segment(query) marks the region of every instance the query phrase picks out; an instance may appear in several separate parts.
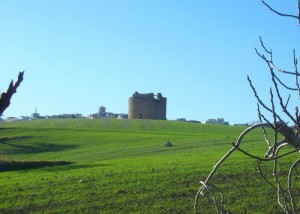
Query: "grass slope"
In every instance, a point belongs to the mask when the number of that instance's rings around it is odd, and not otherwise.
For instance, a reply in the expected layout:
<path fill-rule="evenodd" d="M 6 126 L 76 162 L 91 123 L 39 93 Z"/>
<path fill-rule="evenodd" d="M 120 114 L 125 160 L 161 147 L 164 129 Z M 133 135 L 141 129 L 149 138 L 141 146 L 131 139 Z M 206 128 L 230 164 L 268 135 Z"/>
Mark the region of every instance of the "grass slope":
<path fill-rule="evenodd" d="M 199 179 L 204 179 L 217 161 L 231 148 L 231 142 L 235 141 L 244 128 L 238 127 L 196 124 L 173 121 L 131 120 L 103 119 L 105 120 L 72 119 L 68 120 L 39 120 L 27 122 L 16 122 L 2 124 L 0 130 L 0 156 L 2 160 L 17 161 L 57 161 L 76 162 L 70 165 L 1 172 L 0 179 L 0 213 L 134 213 L 193 213 L 194 197 L 197 191 Z M 271 206 L 266 205 L 270 199 L 276 202 L 276 196 L 267 196 L 274 191 L 260 179 L 256 167 L 255 162 L 240 153 L 236 153 L 221 167 L 214 180 L 222 188 L 230 193 L 227 203 L 230 211 L 240 213 L 246 207 L 250 213 L 276 213 L 278 209 L 277 205 Z M 260 154 L 265 148 L 260 144 L 263 139 L 260 133 L 255 132 L 244 140 L 249 143 L 244 148 Z M 167 140 L 171 141 L 174 147 L 164 147 L 163 143 Z M 209 207 L 204 207 L 203 213 L 210 213 Z"/>

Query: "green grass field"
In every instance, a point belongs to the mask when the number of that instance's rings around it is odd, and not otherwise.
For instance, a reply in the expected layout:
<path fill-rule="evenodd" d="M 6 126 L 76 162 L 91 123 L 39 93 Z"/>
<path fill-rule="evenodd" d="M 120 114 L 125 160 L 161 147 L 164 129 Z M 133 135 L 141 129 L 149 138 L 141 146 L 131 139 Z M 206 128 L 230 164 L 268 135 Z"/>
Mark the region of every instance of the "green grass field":
<path fill-rule="evenodd" d="M 27 122 L 20 122 L 4 123 L 0 125 L 1 161 L 5 164 L 0 165 L 0 213 L 193 213 L 194 199 L 199 186 L 199 180 L 204 180 L 216 162 L 231 148 L 231 144 L 245 128 L 228 126 L 208 125 L 171 121 L 105 119 L 101 120 L 75 119 L 67 120 L 39 120 Z M 261 179 L 254 160 L 237 151 L 218 171 L 213 180 L 227 195 L 226 206 L 228 210 L 234 213 L 242 213 L 245 207 L 251 213 L 281 213 L 276 201 L 276 192 Z M 249 135 L 245 140 L 244 149 L 255 154 L 264 154 L 266 149 L 261 132 L 257 131 Z M 201 208 L 202 213 L 212 213 L 213 209 L 209 209 L 205 202 Z M 288 164 L 296 158 L 291 154 L 282 164 Z M 163 147 L 167 140 L 172 141 L 173 147 Z M 266 163 L 265 168 L 271 172 L 272 163 Z"/>

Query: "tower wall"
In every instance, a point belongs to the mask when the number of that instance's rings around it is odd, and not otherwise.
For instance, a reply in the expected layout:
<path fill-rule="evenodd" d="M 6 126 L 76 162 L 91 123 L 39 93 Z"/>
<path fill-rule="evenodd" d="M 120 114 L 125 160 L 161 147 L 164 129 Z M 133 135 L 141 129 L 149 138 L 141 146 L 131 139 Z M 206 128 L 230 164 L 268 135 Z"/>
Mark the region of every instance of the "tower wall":
<path fill-rule="evenodd" d="M 135 92 L 132 97 L 129 98 L 128 111 L 128 119 L 156 119 L 165 120 L 166 118 L 166 110 L 167 98 L 163 97 L 159 92 L 156 97 L 156 99 L 154 94 L 152 93 L 144 94 L 140 94 L 137 92 Z"/>
<path fill-rule="evenodd" d="M 98 110 L 98 115 L 101 117 L 105 116 L 106 112 L 106 108 L 104 106 L 100 106 Z"/>

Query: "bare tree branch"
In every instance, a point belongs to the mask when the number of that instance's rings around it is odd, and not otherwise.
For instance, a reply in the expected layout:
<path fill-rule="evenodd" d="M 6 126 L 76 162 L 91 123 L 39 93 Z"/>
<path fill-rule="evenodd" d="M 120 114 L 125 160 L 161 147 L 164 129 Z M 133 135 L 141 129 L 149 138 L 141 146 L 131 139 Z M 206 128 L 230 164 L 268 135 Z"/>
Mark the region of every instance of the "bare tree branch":
<path fill-rule="evenodd" d="M 297 88 L 293 88 L 288 86 L 281 81 L 274 72 L 274 77 L 282 86 L 288 90 L 294 91 L 298 91 L 298 89 Z"/>
<path fill-rule="evenodd" d="M 294 194 L 292 192 L 292 183 L 291 178 L 293 171 L 296 171 L 296 168 L 299 163 L 300 163 L 300 159 L 297 159 L 292 165 L 290 168 L 288 176 L 288 188 L 289 194 L 291 197 L 291 202 L 292 208 L 295 212 L 297 210 L 296 203 L 295 204 Z"/>
<path fill-rule="evenodd" d="M 258 95 L 254 86 L 253 85 L 251 80 L 249 76 L 247 76 L 247 79 L 250 85 L 250 86 L 252 89 L 254 93 L 254 95 L 256 98 L 259 104 L 265 109 L 271 113 L 273 113 L 272 110 L 273 109 L 271 109 L 267 106 L 265 105 L 263 101 L 262 101 Z M 276 117 L 281 121 L 283 121 L 278 114 L 275 113 Z"/>
<path fill-rule="evenodd" d="M 273 59 L 273 54 L 271 49 L 269 50 L 265 47 L 264 42 L 263 42 L 261 37 L 259 37 L 260 43 L 264 51 L 268 54 L 270 59 L 267 59 L 265 55 L 260 53 L 255 47 L 255 50 L 258 56 L 262 59 L 267 63 L 269 67 L 273 67 L 271 68 L 282 73 L 293 75 L 295 75 L 299 76 L 299 74 L 300 73 L 296 72 L 297 70 L 297 60 L 295 54 L 295 50 L 293 50 L 293 55 L 295 71 L 294 72 L 288 71 L 284 69 L 280 68 L 279 68 L 274 64 Z"/>
<path fill-rule="evenodd" d="M 264 162 L 263 161 L 257 160 L 257 164 L 259 172 L 261 176 L 265 181 L 268 185 L 269 184 L 276 192 L 277 189 L 265 176 L 262 171 L 260 164 Z"/>
<path fill-rule="evenodd" d="M 294 66 L 295 74 L 296 84 L 298 92 L 299 98 L 300 100 L 300 91 L 299 80 L 298 76 L 299 78 L 298 68 L 297 63 L 298 65 L 298 61 L 296 57 L 295 48 L 293 51 L 293 58 Z"/>
<path fill-rule="evenodd" d="M 288 108 L 291 94 L 289 94 L 284 104 L 284 98 L 280 90 L 285 89 L 289 91 L 298 91 L 298 95 L 300 100 L 300 88 L 298 66 L 295 50 L 293 50 L 293 59 L 294 71 L 289 71 L 278 67 L 274 64 L 272 49 L 267 49 L 261 37 L 259 36 L 260 44 L 263 50 L 262 53 L 255 48 L 257 54 L 268 66 L 272 82 L 272 86 L 269 91 L 270 97 L 271 107 L 264 102 L 258 94 L 249 76 L 246 77 L 257 101 L 257 110 L 260 122 L 248 128 L 240 134 L 236 142 L 232 144 L 233 146 L 214 166 L 204 182 L 200 181 L 201 185 L 196 195 L 194 209 L 196 214 L 198 211 L 198 199 L 202 196 L 209 200 L 210 204 L 217 209 L 217 213 L 225 213 L 223 194 L 222 195 L 222 202 L 220 203 L 215 196 L 215 191 L 219 191 L 211 184 L 212 177 L 227 158 L 230 157 L 233 152 L 237 150 L 248 156 L 257 160 L 259 171 L 263 179 L 275 189 L 278 203 L 285 213 L 297 213 L 296 203 L 299 202 L 295 200 L 292 188 L 293 188 L 291 178 L 294 172 L 298 173 L 296 168 L 300 163 L 300 159 L 294 162 L 290 169 L 288 177 L 288 189 L 284 186 L 277 168 L 277 163 L 279 159 L 293 153 L 300 151 L 300 113 L 297 105 L 295 108 L 295 113 L 291 113 Z M 247 135 L 253 130 L 258 127 L 262 128 L 265 141 L 267 142 L 268 150 L 263 158 L 252 154 L 242 149 L 240 146 L 244 137 Z M 270 161 L 273 160 L 273 176 L 276 186 L 272 185 L 264 175 L 259 164 L 259 161 Z M 278 12 L 263 0 L 262 3 L 271 11 L 281 16 L 296 18 L 300 25 L 300 0 L 297 0 L 298 4 L 298 16 Z M 286 84 L 277 76 L 278 72 L 285 74 L 294 76 L 295 80 L 295 86 L 291 87 Z M 276 104 L 280 107 L 284 115 L 288 117 L 294 124 L 290 127 L 281 117 L 281 111 L 277 112 Z M 273 142 L 269 141 L 268 133 L 265 128 L 271 128 L 273 131 Z M 279 155 L 279 151 L 286 147 L 293 147 L 294 150 Z M 261 110 L 260 107 L 268 113 L 272 114 L 272 120 L 268 119 Z M 279 141 L 279 137 L 283 137 L 283 139 Z M 276 93 L 273 94 L 274 89 Z"/>
<path fill-rule="evenodd" d="M 259 36 L 260 43 L 263 48 L 265 51 L 266 52 L 270 55 L 272 56 L 272 51 L 271 48 L 269 52 L 269 49 L 268 51 L 264 44 L 262 38 Z M 271 60 L 272 62 L 272 57 Z"/>
<path fill-rule="evenodd" d="M 277 95 L 277 96 L 279 100 L 281 108 L 282 106 L 282 110 L 296 125 L 297 123 L 297 121 L 296 120 L 287 109 L 285 104 L 283 103 L 283 99 L 281 95 L 276 81 L 274 75 L 273 69 L 271 67 L 270 70 L 272 76 L 271 78 L 275 88 Z"/>
<path fill-rule="evenodd" d="M 261 114 L 260 110 L 260 106 L 261 105 L 257 104 L 257 110 L 259 118 L 260 123 L 264 123 L 262 119 L 263 119 L 271 126 L 273 125 L 268 121 L 266 121 L 264 116 Z M 264 126 L 260 127 L 262 128 L 264 137 L 266 142 L 269 149 L 271 148 L 271 146 L 266 130 Z"/>
<path fill-rule="evenodd" d="M 274 162 L 273 169 L 273 173 L 275 181 L 277 185 L 277 197 L 278 203 L 282 208 L 285 212 L 286 213 L 291 213 L 290 207 L 292 206 L 290 204 L 285 193 L 285 189 L 283 187 L 278 177 L 277 168 L 277 160 L 279 159 L 275 159 Z M 275 152 L 275 156 L 278 156 L 279 151 L 286 146 L 283 144 L 279 146 L 278 147 Z M 280 201 L 283 200 L 283 203 Z"/>
<path fill-rule="evenodd" d="M 300 25 L 300 3 L 299 3 L 300 1 L 298 0 L 298 16 L 289 14 L 285 14 L 277 11 L 277 10 L 274 9 L 264 1 L 262 0 L 262 3 L 273 12 L 281 16 L 294 18 L 298 19 Z"/>
<path fill-rule="evenodd" d="M 300 149 L 300 148 L 293 150 L 289 152 L 287 152 L 281 155 L 274 156 L 270 158 L 261 158 L 257 156 L 253 155 L 238 147 L 233 143 L 232 142 L 233 147 L 234 147 L 239 151 L 246 155 L 247 156 L 248 156 L 259 161 L 271 161 L 277 159 L 279 159 L 288 155 L 299 151 Z"/>

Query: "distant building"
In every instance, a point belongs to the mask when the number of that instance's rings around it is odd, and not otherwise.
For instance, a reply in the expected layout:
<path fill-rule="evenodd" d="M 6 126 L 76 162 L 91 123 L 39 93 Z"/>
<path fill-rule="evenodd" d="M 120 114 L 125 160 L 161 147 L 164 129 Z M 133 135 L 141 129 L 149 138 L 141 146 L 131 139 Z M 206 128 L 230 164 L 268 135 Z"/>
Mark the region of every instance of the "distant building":
<path fill-rule="evenodd" d="M 98 110 L 98 113 L 96 113 L 88 115 L 88 118 L 91 119 L 109 118 L 113 118 L 126 119 L 128 118 L 128 115 L 126 114 L 118 114 L 110 112 L 106 112 L 106 108 L 104 106 L 100 106 Z"/>
<path fill-rule="evenodd" d="M 99 116 L 102 117 L 100 116 L 105 117 L 106 115 L 106 108 L 104 106 L 100 106 L 98 112 L 98 116 Z"/>
<path fill-rule="evenodd" d="M 18 120 L 23 121 L 29 121 L 31 118 L 27 116 L 20 116 L 18 119 Z"/>
<path fill-rule="evenodd" d="M 75 113 L 77 114 L 66 114 L 54 115 L 44 117 L 47 119 L 72 119 L 79 118 L 83 118 L 82 114 Z"/>
<path fill-rule="evenodd" d="M 92 114 L 88 115 L 88 118 L 91 119 L 95 119 L 100 118 L 98 113 L 94 113 L 96 114 Z"/>
<path fill-rule="evenodd" d="M 4 119 L 6 120 L 5 121 L 11 122 L 16 121 L 19 119 L 16 117 L 8 117 Z"/>
<path fill-rule="evenodd" d="M 229 125 L 229 122 L 225 121 L 224 118 L 216 118 L 218 119 L 213 119 L 203 120 L 202 123 L 205 124 L 214 124 L 225 125 Z"/>
<path fill-rule="evenodd" d="M 117 118 L 119 114 L 112 113 L 110 112 L 106 112 L 105 115 L 106 118 Z"/>
<path fill-rule="evenodd" d="M 246 127 L 250 125 L 247 123 L 243 124 L 234 124 L 234 126 L 241 126 Z"/>
<path fill-rule="evenodd" d="M 128 119 L 128 114 L 122 114 L 122 113 L 118 115 L 117 118 L 120 119 Z"/>
<path fill-rule="evenodd" d="M 100 106 L 98 110 L 98 113 L 90 114 L 88 117 L 88 118 L 93 119 L 101 118 L 106 117 L 107 112 L 106 114 L 106 108 L 104 106 Z"/>
<path fill-rule="evenodd" d="M 163 97 L 161 93 L 158 93 L 155 97 L 154 93 L 141 94 L 137 92 L 135 92 L 132 97 L 129 98 L 128 111 L 128 119 L 155 119 L 166 120 L 166 110 L 167 98 Z"/>
<path fill-rule="evenodd" d="M 186 122 L 197 123 L 202 123 L 200 121 L 194 120 L 190 120 Z"/>
<path fill-rule="evenodd" d="M 36 112 L 31 114 L 31 118 L 32 120 L 36 119 L 40 119 L 41 117 L 39 113 Z"/>

